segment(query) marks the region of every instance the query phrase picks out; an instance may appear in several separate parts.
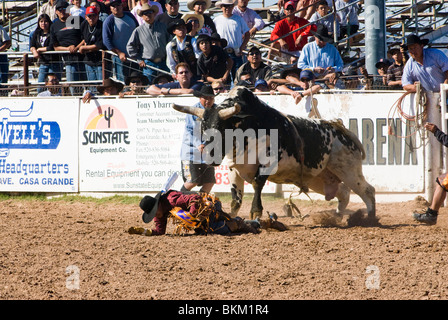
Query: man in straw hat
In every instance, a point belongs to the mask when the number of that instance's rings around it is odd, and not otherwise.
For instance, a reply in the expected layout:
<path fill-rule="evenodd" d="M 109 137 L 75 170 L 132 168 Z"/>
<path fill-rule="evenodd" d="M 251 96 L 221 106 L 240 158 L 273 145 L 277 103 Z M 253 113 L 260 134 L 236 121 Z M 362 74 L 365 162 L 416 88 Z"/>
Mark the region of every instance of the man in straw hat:
<path fill-rule="evenodd" d="M 298 62 L 298 68 L 302 69 L 311 69 L 314 73 L 316 80 L 327 80 L 330 86 L 334 86 L 337 79 L 337 73 L 342 71 L 344 63 L 340 54 L 337 49 L 333 44 L 333 39 L 329 36 L 327 28 L 323 25 L 319 24 L 316 31 L 310 32 L 315 36 L 315 41 L 308 43 L 304 46 Z"/>
<path fill-rule="evenodd" d="M 202 34 L 206 34 L 210 36 L 214 33 L 216 33 L 216 27 L 212 19 L 206 14 L 205 13 L 211 6 L 211 0 L 188 0 L 187 3 L 187 8 L 195 14 L 203 17 L 203 23 L 201 29 L 198 31 L 198 35 Z"/>
<path fill-rule="evenodd" d="M 140 25 L 144 24 L 145 22 L 142 17 L 138 14 L 138 11 L 142 9 L 142 7 L 144 4 L 148 4 L 150 6 L 154 5 L 157 6 L 158 10 L 158 13 L 155 15 L 157 16 L 161 15 L 163 11 L 160 3 L 155 1 L 143 0 L 139 0 L 136 5 L 132 8 L 131 12 L 134 16 Z"/>
<path fill-rule="evenodd" d="M 137 14 L 144 19 L 145 23 L 134 30 L 127 45 L 127 49 L 130 57 L 137 60 L 141 68 L 143 68 L 143 74 L 148 77 L 148 78 L 151 83 L 153 79 L 159 71 L 149 67 L 153 67 L 161 70 L 170 71 L 166 65 L 166 47 L 170 39 L 170 36 L 165 25 L 161 22 L 155 21 L 155 17 L 158 11 L 158 7 L 154 5 L 144 4 Z"/>
<path fill-rule="evenodd" d="M 97 90 L 100 95 L 109 96 L 119 95 L 119 93 L 123 90 L 124 86 L 123 83 L 114 80 L 110 78 L 108 78 L 104 80 L 102 85 L 97 86 Z M 82 102 L 85 103 L 90 103 L 91 99 L 95 96 L 94 95 L 90 90 L 86 90 L 83 95 Z"/>
<path fill-rule="evenodd" d="M 404 67 L 402 81 L 403 89 L 409 92 L 416 92 L 416 87 L 415 82 L 420 82 L 425 91 L 440 92 L 440 84 L 444 83 L 448 85 L 448 58 L 441 50 L 430 48 L 423 48 L 429 43 L 429 39 L 422 39 L 416 35 L 412 34 L 407 37 L 406 47 L 411 57 Z"/>

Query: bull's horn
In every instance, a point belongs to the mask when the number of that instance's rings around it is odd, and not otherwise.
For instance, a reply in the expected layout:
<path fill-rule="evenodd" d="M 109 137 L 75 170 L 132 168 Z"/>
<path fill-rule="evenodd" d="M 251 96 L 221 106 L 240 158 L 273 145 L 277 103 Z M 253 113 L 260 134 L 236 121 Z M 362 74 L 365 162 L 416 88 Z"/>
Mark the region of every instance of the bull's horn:
<path fill-rule="evenodd" d="M 229 108 L 223 109 L 219 111 L 219 117 L 223 120 L 225 120 L 231 117 L 236 114 L 238 114 L 241 110 L 241 106 L 237 103 L 235 103 L 234 106 Z"/>
<path fill-rule="evenodd" d="M 203 118 L 204 111 L 205 110 L 200 108 L 189 106 L 184 106 L 178 105 L 173 103 L 172 106 L 173 109 L 180 112 L 190 114 L 198 117 Z"/>

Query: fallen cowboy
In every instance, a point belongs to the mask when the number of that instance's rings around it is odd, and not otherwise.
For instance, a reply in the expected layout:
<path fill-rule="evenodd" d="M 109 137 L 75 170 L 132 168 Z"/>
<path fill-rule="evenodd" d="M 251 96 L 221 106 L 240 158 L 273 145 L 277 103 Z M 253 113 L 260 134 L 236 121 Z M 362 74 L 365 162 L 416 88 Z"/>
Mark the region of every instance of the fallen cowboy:
<path fill-rule="evenodd" d="M 147 236 L 155 236 L 165 234 L 168 221 L 172 221 L 175 225 L 175 234 L 181 234 L 186 232 L 193 231 L 198 235 L 215 234 L 227 235 L 238 233 L 252 233 L 257 234 L 263 229 L 272 228 L 282 231 L 286 230 L 286 226 L 277 220 L 277 216 L 273 214 L 267 219 L 244 220 L 240 217 L 233 218 L 228 214 L 222 210 L 222 204 L 220 200 L 212 194 L 200 193 L 182 192 L 170 190 L 165 193 L 160 192 L 154 197 L 148 195 L 143 198 L 140 203 L 140 208 L 144 211 L 142 218 L 145 223 L 154 222 L 154 228 L 150 229 L 139 227 L 132 227 L 127 231 L 131 234 L 139 234 Z"/>

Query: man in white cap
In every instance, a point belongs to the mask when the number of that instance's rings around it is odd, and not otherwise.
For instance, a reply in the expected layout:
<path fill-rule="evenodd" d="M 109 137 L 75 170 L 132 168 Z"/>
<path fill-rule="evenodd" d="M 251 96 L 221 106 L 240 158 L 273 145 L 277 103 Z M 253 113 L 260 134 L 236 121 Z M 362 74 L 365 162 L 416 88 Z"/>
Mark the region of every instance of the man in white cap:
<path fill-rule="evenodd" d="M 249 28 L 244 20 L 240 16 L 233 14 L 234 4 L 235 0 L 223 0 L 216 3 L 216 7 L 220 7 L 223 13 L 223 14 L 215 18 L 214 21 L 217 31 L 220 36 L 228 41 L 228 45 L 226 48 L 227 52 L 234 62 L 234 65 L 232 71 L 232 77 L 234 77 L 236 70 L 244 63 L 242 53 L 246 47 L 250 37 Z"/>

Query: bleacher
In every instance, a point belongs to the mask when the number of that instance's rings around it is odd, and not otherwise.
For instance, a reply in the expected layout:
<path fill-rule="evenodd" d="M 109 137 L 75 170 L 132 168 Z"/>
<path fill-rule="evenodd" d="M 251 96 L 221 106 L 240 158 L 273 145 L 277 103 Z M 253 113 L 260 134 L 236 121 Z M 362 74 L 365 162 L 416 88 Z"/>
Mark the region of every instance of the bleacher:
<path fill-rule="evenodd" d="M 448 0 L 413 1 L 389 0 L 386 3 L 386 17 L 387 45 L 391 46 L 403 43 L 406 36 L 411 33 L 417 33 L 424 38 L 430 39 L 430 46 L 448 49 L 448 24 Z M 42 4 L 48 1 L 1 1 L 2 26 L 9 32 L 12 41 L 12 45 L 8 52 L 10 62 L 9 91 L 15 89 L 22 90 L 31 86 L 43 85 L 37 83 L 37 66 L 28 47 L 29 34 L 36 28 L 38 13 Z M 276 4 L 266 5 L 264 0 L 252 0 L 249 4 L 265 21 L 267 26 L 264 30 L 260 31 L 251 42 L 263 48 L 262 52 L 267 52 L 269 43 L 269 36 L 275 22 L 273 18 L 278 10 Z M 343 59 L 346 64 L 364 60 L 365 47 L 364 36 L 364 1 L 359 1 L 360 9 L 359 14 L 360 28 L 358 33 L 352 36 L 349 52 L 344 52 Z M 209 11 L 210 15 L 221 14 L 220 10 L 212 5 Z M 181 11 L 186 12 L 186 0 L 181 0 Z M 340 44 L 346 43 L 347 39 L 341 39 Z M 36 90 L 29 89 L 30 94 Z"/>

